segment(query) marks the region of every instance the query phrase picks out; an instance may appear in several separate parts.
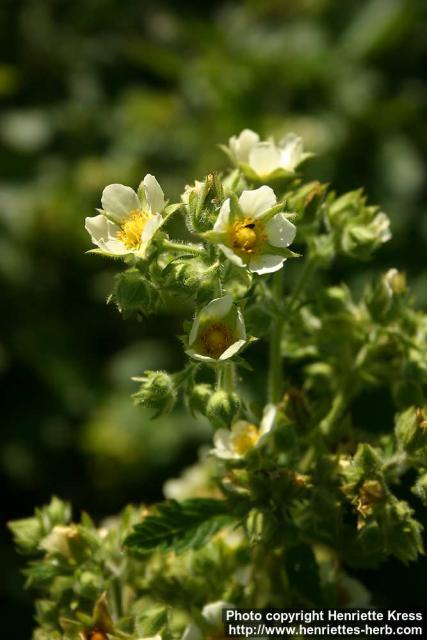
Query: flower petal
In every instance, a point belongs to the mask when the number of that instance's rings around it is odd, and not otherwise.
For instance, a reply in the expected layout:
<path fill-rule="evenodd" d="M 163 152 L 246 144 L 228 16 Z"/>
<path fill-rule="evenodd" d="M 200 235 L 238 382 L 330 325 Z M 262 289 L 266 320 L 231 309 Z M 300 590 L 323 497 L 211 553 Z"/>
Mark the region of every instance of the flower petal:
<path fill-rule="evenodd" d="M 269 404 L 265 406 L 260 426 L 260 435 L 264 435 L 270 432 L 274 425 L 276 418 L 277 414 L 277 410 L 276 406 L 272 404 Z"/>
<path fill-rule="evenodd" d="M 218 429 L 214 435 L 214 447 L 210 452 L 218 457 L 224 459 L 229 459 L 237 457 L 235 452 L 233 450 L 231 442 L 231 432 L 226 429 Z"/>
<path fill-rule="evenodd" d="M 279 247 L 288 247 L 294 240 L 296 233 L 296 226 L 286 218 L 283 214 L 279 213 L 272 218 L 267 224 L 265 228 L 269 242 L 271 245 Z"/>
<path fill-rule="evenodd" d="M 186 354 L 193 358 L 193 359 L 204 362 L 217 362 L 216 359 L 196 353 L 194 349 L 190 349 L 186 351 Z"/>
<path fill-rule="evenodd" d="M 162 217 L 160 214 L 156 214 L 149 219 L 145 225 L 141 235 L 141 248 L 137 253 L 143 257 L 145 255 L 147 250 L 156 232 L 162 224 Z"/>
<path fill-rule="evenodd" d="M 165 204 L 165 200 L 163 191 L 160 186 L 156 178 L 152 174 L 147 174 L 144 178 L 141 184 L 144 191 L 149 210 L 152 214 L 159 213 L 164 210 Z"/>
<path fill-rule="evenodd" d="M 104 215 L 100 214 L 92 217 L 86 217 L 85 222 L 85 227 L 92 239 L 93 243 L 98 245 L 99 242 L 105 242 L 109 239 L 108 224 L 108 220 Z"/>
<path fill-rule="evenodd" d="M 239 340 L 235 342 L 231 345 L 223 352 L 219 358 L 220 361 L 222 361 L 230 358 L 237 354 L 246 343 L 246 339 L 239 339 Z"/>
<path fill-rule="evenodd" d="M 214 225 L 213 230 L 219 232 L 227 232 L 230 222 L 230 200 L 228 197 L 223 203 L 220 210 L 216 221 Z"/>
<path fill-rule="evenodd" d="M 131 211 L 139 210 L 140 206 L 140 202 L 138 197 L 134 190 L 131 187 L 120 184 L 107 185 L 103 191 L 101 201 L 103 210 L 120 218 L 126 217 Z"/>
<path fill-rule="evenodd" d="M 224 601 L 216 601 L 208 604 L 203 607 L 202 612 L 203 617 L 214 627 L 220 629 L 222 625 L 222 610 L 225 608 L 229 608 L 235 606 L 231 604 Z"/>
<path fill-rule="evenodd" d="M 250 150 L 259 142 L 259 135 L 255 132 L 249 129 L 243 129 L 238 137 L 232 136 L 229 140 L 229 146 L 235 158 L 239 162 L 248 162 Z"/>
<path fill-rule="evenodd" d="M 246 265 L 245 264 L 241 257 L 236 254 L 228 247 L 222 244 L 219 244 L 218 247 L 225 255 L 229 260 L 235 264 L 240 267 L 244 267 Z"/>
<path fill-rule="evenodd" d="M 293 171 L 297 165 L 301 162 L 303 154 L 303 142 L 302 138 L 290 132 L 281 142 L 281 154 L 280 167 L 289 171 Z"/>
<path fill-rule="evenodd" d="M 273 142 L 260 142 L 252 148 L 249 154 L 249 166 L 260 176 L 267 176 L 281 167 L 281 152 Z"/>
<path fill-rule="evenodd" d="M 125 255 L 133 253 L 130 249 L 126 248 L 124 244 L 119 240 L 115 238 L 112 238 L 105 242 L 104 247 L 99 247 L 109 253 L 114 254 L 118 256 Z"/>
<path fill-rule="evenodd" d="M 243 191 L 239 199 L 239 204 L 242 211 L 247 217 L 257 218 L 270 209 L 275 206 L 277 201 L 276 196 L 272 188 L 266 185 L 265 185 L 253 190 L 247 190 Z"/>
<path fill-rule="evenodd" d="M 221 319 L 228 315 L 232 308 L 233 304 L 233 299 L 231 295 L 226 295 L 219 298 L 214 299 L 210 302 L 200 311 L 199 316 L 200 322 L 204 322 L 208 320 L 212 320 Z"/>
<path fill-rule="evenodd" d="M 131 252 L 116 237 L 119 227 L 107 219 L 104 215 L 101 214 L 93 217 L 87 217 L 85 221 L 85 228 L 91 236 L 92 242 L 102 250 L 117 255 L 125 255 Z"/>
<path fill-rule="evenodd" d="M 258 274 L 261 275 L 274 272 L 281 268 L 286 259 L 278 255 L 262 254 L 253 258 L 252 258 L 249 264 L 249 270 Z"/>
<path fill-rule="evenodd" d="M 199 315 L 196 315 L 196 316 L 193 322 L 191 330 L 189 336 L 189 345 L 192 345 L 195 341 L 197 337 L 199 329 L 200 324 L 200 320 Z"/>

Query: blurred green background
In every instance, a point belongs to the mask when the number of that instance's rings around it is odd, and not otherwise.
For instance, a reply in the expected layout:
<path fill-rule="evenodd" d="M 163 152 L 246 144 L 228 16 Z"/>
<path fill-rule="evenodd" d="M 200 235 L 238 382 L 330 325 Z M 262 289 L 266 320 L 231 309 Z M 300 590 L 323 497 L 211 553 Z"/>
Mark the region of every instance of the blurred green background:
<path fill-rule="evenodd" d="M 427 117 L 427 3 L 422 0 L 251 0 L 205 3 L 128 0 L 120 4 L 111 0 L 3 0 L 0 9 L 1 46 L 0 81 L 0 288 L 2 301 L 0 351 L 2 414 L 0 471 L 4 520 L 25 516 L 55 493 L 98 517 L 118 511 L 126 502 L 159 499 L 164 480 L 195 460 L 198 445 L 209 438 L 208 425 L 190 420 L 183 413 L 155 422 L 132 405 L 128 395 L 135 389 L 129 378 L 151 367 L 178 368 L 183 358 L 176 334 L 180 332 L 184 309 L 169 317 L 123 321 L 114 307 L 104 304 L 118 265 L 84 253 L 91 246 L 82 222 L 98 205 L 102 188 L 113 181 L 136 186 L 146 171 L 156 174 L 170 200 L 177 199 L 185 184 L 226 163 L 216 145 L 246 127 L 279 136 L 290 129 L 304 136 L 306 147 L 319 155 L 306 166 L 305 175 L 333 183 L 339 192 L 364 185 L 371 201 L 380 203 L 391 217 L 394 239 L 373 262 L 345 274 L 356 281 L 360 275 L 394 266 L 406 270 L 421 306 L 427 307 L 427 273 L 425 269 L 427 238 L 426 185 Z M 2 525 L 0 550 L 2 611 L 2 632 L 6 637 L 29 638 L 32 624 L 31 598 L 22 591 L 21 564 Z M 380 590 L 387 602 L 411 605 L 411 591 L 404 590 L 427 565 L 403 570 L 391 561 L 379 572 L 366 576 L 372 588 Z M 337 269 L 331 277 L 338 282 L 344 271 Z"/>

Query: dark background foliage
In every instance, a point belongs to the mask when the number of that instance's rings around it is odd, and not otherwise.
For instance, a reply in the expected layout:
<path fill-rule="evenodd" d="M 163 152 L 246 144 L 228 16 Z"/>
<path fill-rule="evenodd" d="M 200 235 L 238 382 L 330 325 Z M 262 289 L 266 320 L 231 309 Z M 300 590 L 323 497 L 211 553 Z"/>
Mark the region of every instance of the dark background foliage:
<path fill-rule="evenodd" d="M 183 358 L 176 337 L 187 310 L 142 322 L 124 321 L 113 307 L 104 305 L 118 266 L 83 253 L 90 247 L 82 222 L 98 206 L 101 189 L 110 182 L 136 184 L 147 171 L 155 173 L 173 201 L 186 183 L 225 163 L 216 145 L 247 126 L 269 135 L 295 130 L 318 155 L 307 166 L 305 175 L 331 182 L 339 192 L 364 185 L 371 201 L 380 203 L 392 218 L 394 240 L 368 265 L 339 264 L 331 275 L 333 283 L 348 278 L 357 286 L 359 279 L 394 265 L 407 272 L 420 305 L 427 305 L 426 241 L 427 237 L 425 162 L 427 135 L 425 68 L 427 64 L 427 11 L 423 0 L 351 0 L 342 4 L 333 0 L 246 0 L 242 2 L 187 3 L 96 0 L 5 0 L 0 7 L 1 48 L 0 97 L 3 108 L 0 123 L 0 286 L 2 301 L 0 355 L 2 418 L 0 469 L 4 520 L 25 516 L 55 493 L 72 501 L 76 511 L 86 509 L 98 518 L 117 511 L 128 501 L 159 500 L 163 481 L 195 458 L 198 445 L 209 437 L 207 425 L 190 421 L 182 413 L 156 423 L 130 403 L 131 377 L 150 367 L 178 368 Z M 23 592 L 18 560 L 2 525 L 0 557 L 3 574 L 0 589 L 6 605 L 1 615 L 3 635 L 27 639 L 31 628 L 31 601 Z M 361 576 L 386 604 L 419 604 L 416 582 L 425 571 L 425 562 L 405 569 L 390 561 L 379 570 Z M 360 410 L 372 420 L 379 400 L 371 397 Z"/>

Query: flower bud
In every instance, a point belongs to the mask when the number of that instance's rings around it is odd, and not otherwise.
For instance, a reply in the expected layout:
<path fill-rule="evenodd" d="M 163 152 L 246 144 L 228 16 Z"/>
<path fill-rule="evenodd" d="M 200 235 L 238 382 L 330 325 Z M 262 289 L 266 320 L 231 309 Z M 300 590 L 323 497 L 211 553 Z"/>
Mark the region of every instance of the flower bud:
<path fill-rule="evenodd" d="M 214 391 L 211 385 L 205 384 L 198 384 L 193 387 L 188 397 L 188 405 L 190 410 L 193 415 L 199 413 L 206 416 L 207 406 L 209 401 Z"/>
<path fill-rule="evenodd" d="M 385 213 L 381 212 L 374 206 L 367 206 L 366 198 L 360 189 L 346 194 L 338 198 L 329 205 L 328 215 L 329 221 L 335 240 L 336 245 L 343 253 L 360 260 L 367 260 L 380 245 L 388 241 L 391 237 L 389 220 Z"/>
<path fill-rule="evenodd" d="M 324 200 L 327 189 L 327 185 L 322 184 L 317 181 L 315 181 L 302 186 L 292 195 L 290 197 L 287 203 L 290 210 L 298 212 L 298 224 L 310 224 L 315 220 L 319 213 L 320 208 Z"/>
<path fill-rule="evenodd" d="M 349 255 L 357 259 L 364 260 L 368 259 L 375 250 L 383 243 L 389 240 L 391 236 L 389 229 L 389 221 L 387 217 L 384 213 L 378 213 L 370 224 L 349 224 L 342 236 L 342 250 Z"/>
<path fill-rule="evenodd" d="M 396 437 L 403 448 L 407 451 L 412 453 L 422 449 L 427 446 L 427 409 L 419 407 L 411 407 L 398 416 L 395 429 Z"/>
<path fill-rule="evenodd" d="M 240 400 L 237 394 L 227 392 L 223 390 L 218 390 L 213 393 L 208 402 L 206 411 L 206 415 L 215 428 L 228 428 L 235 420 L 240 408 Z"/>
<path fill-rule="evenodd" d="M 219 263 L 209 264 L 202 258 L 192 256 L 191 258 L 185 257 L 179 258 L 169 263 L 164 271 L 164 275 L 168 278 L 167 283 L 173 286 L 177 286 L 198 291 L 203 289 L 210 293 L 212 289 L 217 281 Z"/>
<path fill-rule="evenodd" d="M 427 473 L 422 473 L 419 477 L 417 481 L 412 490 L 415 495 L 422 501 L 425 506 L 427 506 Z"/>
<path fill-rule="evenodd" d="M 39 546 L 49 554 L 59 554 L 65 557 L 70 557 L 72 553 L 70 546 L 70 541 L 76 538 L 79 534 L 75 526 L 61 526 L 59 525 L 54 527 L 48 536 L 42 540 Z"/>
<path fill-rule="evenodd" d="M 132 396 L 134 400 L 135 404 L 143 406 L 155 410 L 157 415 L 165 414 L 171 411 L 175 405 L 177 394 L 173 379 L 169 374 L 163 371 L 146 371 L 144 377 L 132 379 L 142 383 L 140 389 Z"/>
<path fill-rule="evenodd" d="M 251 543 L 258 543 L 262 538 L 265 517 L 263 513 L 256 509 L 252 509 L 249 513 L 246 520 L 246 526 L 248 534 L 249 539 Z"/>
<path fill-rule="evenodd" d="M 386 316 L 395 315 L 400 312 L 401 305 L 399 304 L 402 300 L 407 292 L 406 278 L 405 274 L 400 272 L 397 269 L 393 268 L 382 274 L 381 278 L 372 284 L 365 295 L 365 301 L 372 317 L 376 320 L 381 320 Z"/>
<path fill-rule="evenodd" d="M 320 234 L 322 235 L 310 236 L 308 237 L 309 254 L 311 258 L 316 260 L 320 265 L 324 267 L 328 266 L 335 256 L 335 249 L 332 235 L 328 234 Z"/>
<path fill-rule="evenodd" d="M 194 185 L 187 185 L 184 193 L 181 197 L 184 203 L 187 207 L 187 225 L 193 232 L 200 233 L 212 228 L 217 216 L 217 212 L 219 205 L 223 198 L 223 191 L 221 181 L 216 173 L 210 173 L 203 182 L 196 181 Z"/>

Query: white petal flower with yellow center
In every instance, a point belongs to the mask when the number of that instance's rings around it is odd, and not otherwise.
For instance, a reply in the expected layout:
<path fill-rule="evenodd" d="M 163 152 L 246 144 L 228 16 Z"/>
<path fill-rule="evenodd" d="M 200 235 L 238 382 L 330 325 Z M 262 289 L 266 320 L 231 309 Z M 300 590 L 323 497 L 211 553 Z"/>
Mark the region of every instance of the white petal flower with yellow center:
<path fill-rule="evenodd" d="M 209 240 L 216 243 L 229 260 L 240 267 L 247 267 L 250 271 L 260 274 L 271 273 L 281 268 L 287 257 L 292 257 L 296 255 L 288 248 L 295 238 L 296 227 L 279 209 L 274 191 L 268 186 L 264 185 L 254 190 L 244 190 L 236 204 L 229 198 L 224 201 L 212 231 L 208 231 L 203 235 Z"/>
<path fill-rule="evenodd" d="M 189 348 L 186 353 L 195 359 L 207 362 L 224 361 L 238 353 L 247 341 L 245 326 L 241 312 L 233 303 L 233 298 L 229 295 L 213 300 L 198 313 L 194 321 L 189 337 Z"/>
<path fill-rule="evenodd" d="M 106 187 L 103 192 L 101 201 L 102 209 L 99 215 L 86 218 L 85 226 L 94 244 L 104 253 L 115 256 L 123 256 L 129 254 L 134 254 L 143 259 L 156 232 L 162 224 L 163 220 L 161 213 L 165 206 L 165 200 L 163 192 L 158 182 L 154 176 L 147 174 L 139 186 L 137 194 L 131 187 L 119 184 L 113 184 Z"/>
<path fill-rule="evenodd" d="M 265 408 L 261 422 L 259 427 L 253 424 L 243 420 L 238 420 L 232 425 L 230 430 L 226 429 L 220 429 L 215 432 L 214 439 L 214 447 L 211 452 L 215 456 L 222 459 L 239 459 L 243 457 L 252 450 L 261 446 L 266 440 L 268 435 L 272 430 L 275 423 L 277 412 L 276 407 L 269 403 Z"/>
<path fill-rule="evenodd" d="M 229 140 L 229 146 L 224 148 L 235 164 L 240 165 L 248 177 L 261 180 L 283 177 L 294 173 L 297 167 L 312 154 L 304 151 L 302 138 L 293 133 L 287 134 L 277 145 L 272 139 L 261 141 L 259 135 L 251 130 L 245 129 L 237 136 L 232 136 Z"/>

